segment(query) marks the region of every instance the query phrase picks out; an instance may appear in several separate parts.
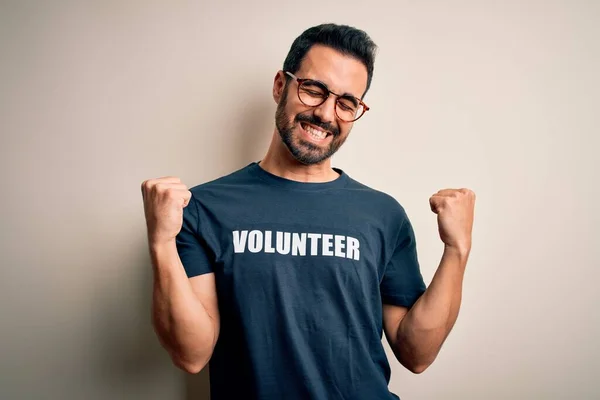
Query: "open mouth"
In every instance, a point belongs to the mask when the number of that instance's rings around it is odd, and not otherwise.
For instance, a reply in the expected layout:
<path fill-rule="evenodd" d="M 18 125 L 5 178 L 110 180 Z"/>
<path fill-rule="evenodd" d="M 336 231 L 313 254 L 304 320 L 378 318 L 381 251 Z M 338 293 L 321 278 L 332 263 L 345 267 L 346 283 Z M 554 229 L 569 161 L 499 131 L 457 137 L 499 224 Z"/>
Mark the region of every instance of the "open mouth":
<path fill-rule="evenodd" d="M 332 135 L 330 132 L 322 130 L 321 129 L 303 122 L 300 123 L 300 124 L 303 131 L 306 136 L 313 140 L 318 142 L 323 141 L 327 138 Z"/>

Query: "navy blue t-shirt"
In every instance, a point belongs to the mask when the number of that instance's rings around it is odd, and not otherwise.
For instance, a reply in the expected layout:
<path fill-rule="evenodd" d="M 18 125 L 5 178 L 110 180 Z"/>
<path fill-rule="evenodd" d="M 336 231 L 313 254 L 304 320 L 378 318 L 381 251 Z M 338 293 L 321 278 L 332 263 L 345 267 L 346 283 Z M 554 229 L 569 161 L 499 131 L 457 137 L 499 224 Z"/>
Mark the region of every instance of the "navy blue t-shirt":
<path fill-rule="evenodd" d="M 182 230 L 177 237 L 178 252 L 189 278 L 210 272 L 215 274 L 221 323 L 220 335 L 209 365 L 212 400 L 249 399 L 355 399 L 360 400 L 399 399 L 388 388 L 390 369 L 382 343 L 382 303 L 411 307 L 426 288 L 418 264 L 414 232 L 403 207 L 391 196 L 368 187 L 352 179 L 342 170 L 334 168 L 340 175 L 336 180 L 322 183 L 304 183 L 283 178 L 267 172 L 255 161 L 247 166 L 220 178 L 191 188 L 192 199 L 184 210 Z"/>

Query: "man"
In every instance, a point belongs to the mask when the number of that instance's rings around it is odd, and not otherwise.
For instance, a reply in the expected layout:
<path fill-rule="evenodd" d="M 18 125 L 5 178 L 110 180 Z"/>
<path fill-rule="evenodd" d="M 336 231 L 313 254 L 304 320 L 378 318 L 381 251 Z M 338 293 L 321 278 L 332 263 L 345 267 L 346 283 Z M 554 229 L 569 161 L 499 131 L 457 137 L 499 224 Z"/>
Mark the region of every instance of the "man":
<path fill-rule="evenodd" d="M 283 67 L 274 78 L 273 97 L 277 104 L 276 121 L 272 142 L 264 158 L 232 173 L 188 190 L 175 176 L 145 181 L 142 186 L 154 275 L 153 315 L 156 333 L 178 367 L 197 374 L 210 361 L 211 399 L 399 399 L 389 391 L 390 368 L 381 342 L 383 331 L 399 362 L 414 373 L 421 373 L 433 362 L 458 315 L 464 271 L 470 250 L 475 195 L 468 189 L 444 189 L 430 197 L 431 210 L 438 215 L 439 233 L 445 246 L 440 266 L 427 290 L 420 273 L 413 228 L 402 206 L 392 197 L 353 180 L 342 169 L 332 168 L 330 158 L 347 139 L 354 122 L 369 109 L 363 100 L 372 79 L 375 45 L 364 32 L 351 27 L 327 24 L 308 29 L 294 41 Z"/>

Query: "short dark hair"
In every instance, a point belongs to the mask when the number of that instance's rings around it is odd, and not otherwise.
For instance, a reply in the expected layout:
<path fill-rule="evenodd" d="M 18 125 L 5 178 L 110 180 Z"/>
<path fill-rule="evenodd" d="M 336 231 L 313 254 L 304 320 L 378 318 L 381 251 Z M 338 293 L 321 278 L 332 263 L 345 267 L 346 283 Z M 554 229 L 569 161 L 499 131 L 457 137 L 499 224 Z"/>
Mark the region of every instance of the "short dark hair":
<path fill-rule="evenodd" d="M 344 54 L 355 58 L 365 65 L 368 74 L 366 90 L 362 97 L 366 94 L 370 87 L 373 75 L 375 54 L 377 49 L 376 45 L 371 39 L 366 32 L 350 26 L 328 23 L 312 27 L 306 30 L 299 36 L 293 42 L 283 65 L 283 70 L 295 73 L 299 70 L 302 62 L 307 53 L 313 45 L 324 45 L 332 48 Z"/>

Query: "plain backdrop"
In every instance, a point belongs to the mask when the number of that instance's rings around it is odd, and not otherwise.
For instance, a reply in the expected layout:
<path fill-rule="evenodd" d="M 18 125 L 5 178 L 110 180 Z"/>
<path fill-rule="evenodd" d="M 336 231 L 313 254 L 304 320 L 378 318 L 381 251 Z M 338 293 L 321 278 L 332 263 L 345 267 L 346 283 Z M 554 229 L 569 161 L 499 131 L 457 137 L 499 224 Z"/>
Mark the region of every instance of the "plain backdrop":
<path fill-rule="evenodd" d="M 414 225 L 423 275 L 429 284 L 444 249 L 427 199 L 440 189 L 466 187 L 477 193 L 473 246 L 465 278 L 463 304 L 458 321 L 434 364 L 422 375 L 412 375 L 397 362 L 385 342 L 392 369 L 390 389 L 406 400 L 443 399 L 600 399 L 600 322 L 598 281 L 600 277 L 598 114 L 600 110 L 600 1 L 331 1 L 278 2 L 138 1 L 3 1 L 0 6 L 0 240 L 0 399 L 208 399 L 207 370 L 191 378 L 174 367 L 154 336 L 150 321 L 151 270 L 147 248 L 140 185 L 144 179 L 176 174 L 190 187 L 231 172 L 263 157 L 273 132 L 275 104 L 271 96 L 273 79 L 293 41 L 305 28 L 324 22 L 349 24 L 367 31 L 379 46 L 372 88 L 365 100 L 373 109 L 359 121 L 332 163 L 357 180 L 394 196 L 405 208 Z"/>

